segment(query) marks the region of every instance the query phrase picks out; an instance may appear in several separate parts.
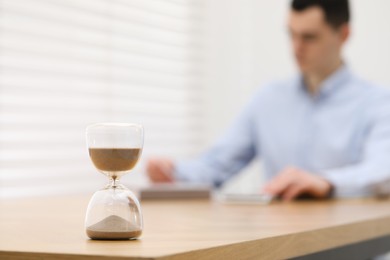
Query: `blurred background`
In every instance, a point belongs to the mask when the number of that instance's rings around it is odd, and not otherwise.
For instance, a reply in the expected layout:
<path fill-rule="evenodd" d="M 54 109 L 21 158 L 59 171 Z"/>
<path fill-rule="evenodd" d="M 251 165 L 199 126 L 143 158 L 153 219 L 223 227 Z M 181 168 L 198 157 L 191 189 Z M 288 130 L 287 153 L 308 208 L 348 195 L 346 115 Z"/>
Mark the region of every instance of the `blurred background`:
<path fill-rule="evenodd" d="M 148 185 L 144 172 L 144 161 L 154 155 L 181 159 L 195 156 L 208 147 L 229 123 L 256 88 L 268 81 L 289 76 L 296 72 L 289 45 L 286 22 L 290 1 L 240 0 L 0 0 L 0 198 L 70 194 L 90 194 L 104 185 L 108 179 L 94 169 L 88 157 L 85 139 L 85 129 L 88 124 L 99 122 L 130 122 L 143 124 L 146 130 L 143 158 L 134 171 L 123 178 L 123 183 L 129 187 Z M 390 15 L 390 0 L 350 0 L 352 8 L 352 36 L 345 52 L 346 62 L 361 76 L 386 87 L 390 87 Z M 241 192 L 256 191 L 261 183 L 260 161 L 254 163 L 228 183 L 224 188 Z"/>

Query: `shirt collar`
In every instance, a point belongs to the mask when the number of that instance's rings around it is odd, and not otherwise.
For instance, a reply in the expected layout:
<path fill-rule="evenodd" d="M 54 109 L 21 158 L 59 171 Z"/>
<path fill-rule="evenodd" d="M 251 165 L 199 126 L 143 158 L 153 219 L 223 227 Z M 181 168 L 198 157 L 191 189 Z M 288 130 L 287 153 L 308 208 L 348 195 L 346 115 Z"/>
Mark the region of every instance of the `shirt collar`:
<path fill-rule="evenodd" d="M 351 74 L 351 72 L 348 67 L 344 64 L 341 67 L 333 73 L 321 83 L 320 87 L 319 92 L 315 97 L 316 99 L 321 98 L 325 98 L 323 97 L 329 96 L 336 92 L 336 91 L 340 86 L 341 85 L 348 80 Z M 304 80 L 302 75 L 300 78 L 300 82 L 301 88 L 306 92 L 304 93 L 309 94 L 305 85 Z"/>

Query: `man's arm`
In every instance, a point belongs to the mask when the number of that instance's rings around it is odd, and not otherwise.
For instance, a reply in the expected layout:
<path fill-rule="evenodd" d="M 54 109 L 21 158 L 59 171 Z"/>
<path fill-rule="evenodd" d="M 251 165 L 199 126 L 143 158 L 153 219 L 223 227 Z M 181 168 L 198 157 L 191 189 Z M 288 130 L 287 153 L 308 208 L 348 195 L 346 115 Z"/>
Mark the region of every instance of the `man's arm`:
<path fill-rule="evenodd" d="M 333 184 L 335 195 L 339 197 L 354 196 L 360 196 L 381 195 L 378 193 L 390 193 L 390 189 L 386 188 L 390 181 L 390 106 L 389 102 L 390 96 L 386 96 L 385 102 L 373 109 L 372 119 L 372 123 L 369 129 L 367 141 L 364 144 L 362 157 L 360 162 L 340 168 L 324 170 L 320 172 L 321 176 Z"/>
<path fill-rule="evenodd" d="M 256 95 L 244 108 L 239 115 L 221 137 L 216 142 L 214 145 L 199 157 L 193 160 L 184 161 L 180 161 L 175 164 L 174 176 L 177 180 L 201 183 L 210 183 L 218 186 L 233 175 L 238 172 L 250 162 L 255 156 L 257 152 L 255 148 L 255 130 L 254 115 L 256 111 Z"/>
<path fill-rule="evenodd" d="M 148 161 L 147 166 L 147 172 L 151 180 L 155 182 L 171 182 L 176 180 L 181 181 L 186 181 L 200 183 L 209 183 L 217 186 L 236 173 L 244 167 L 253 159 L 257 152 L 255 148 L 255 125 L 253 117 L 256 112 L 257 95 L 255 95 L 245 106 L 239 115 L 221 137 L 207 151 L 197 158 L 190 160 L 174 162 L 166 158 L 155 158 Z"/>

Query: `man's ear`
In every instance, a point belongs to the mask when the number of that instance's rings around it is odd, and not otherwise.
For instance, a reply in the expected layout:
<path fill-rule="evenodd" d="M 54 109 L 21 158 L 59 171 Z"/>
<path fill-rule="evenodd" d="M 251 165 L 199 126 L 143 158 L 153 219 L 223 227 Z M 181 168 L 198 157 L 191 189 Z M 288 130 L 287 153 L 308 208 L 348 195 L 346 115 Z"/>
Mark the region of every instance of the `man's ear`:
<path fill-rule="evenodd" d="M 343 44 L 349 39 L 351 29 L 349 24 L 347 23 L 346 23 L 342 25 L 341 26 L 339 29 L 340 37 Z"/>

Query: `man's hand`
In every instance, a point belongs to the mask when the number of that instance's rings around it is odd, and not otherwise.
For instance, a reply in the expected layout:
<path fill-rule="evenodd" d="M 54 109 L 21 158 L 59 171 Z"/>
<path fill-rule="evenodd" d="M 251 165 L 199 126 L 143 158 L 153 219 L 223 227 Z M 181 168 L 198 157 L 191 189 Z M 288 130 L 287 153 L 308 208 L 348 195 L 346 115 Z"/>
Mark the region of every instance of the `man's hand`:
<path fill-rule="evenodd" d="M 269 194 L 276 196 L 280 196 L 284 200 L 292 200 L 302 194 L 308 194 L 314 197 L 319 198 L 324 198 L 328 196 L 332 189 L 332 185 L 327 181 L 319 176 L 315 175 L 293 167 L 288 167 L 282 171 L 264 187 L 263 192 Z"/>
<path fill-rule="evenodd" d="M 159 158 L 155 158 L 153 159 L 149 159 L 146 166 L 146 170 L 149 178 L 152 182 L 156 182 L 160 183 L 165 182 L 173 182 L 174 180 L 173 176 L 174 166 L 173 162 L 169 159 Z"/>

